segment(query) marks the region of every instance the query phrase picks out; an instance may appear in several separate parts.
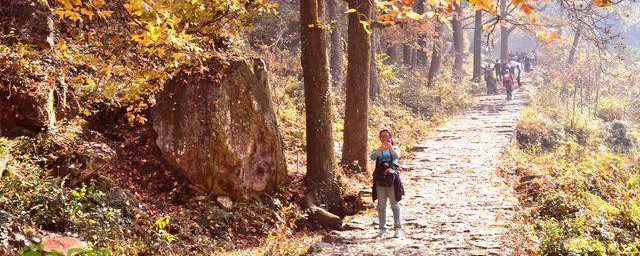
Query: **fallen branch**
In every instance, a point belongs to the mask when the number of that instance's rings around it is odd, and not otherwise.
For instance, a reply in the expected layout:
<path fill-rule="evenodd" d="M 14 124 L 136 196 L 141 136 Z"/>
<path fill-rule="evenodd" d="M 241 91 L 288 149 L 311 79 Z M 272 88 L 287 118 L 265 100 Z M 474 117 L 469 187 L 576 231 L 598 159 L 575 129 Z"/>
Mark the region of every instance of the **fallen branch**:
<path fill-rule="evenodd" d="M 309 219 L 314 221 L 326 228 L 334 230 L 343 230 L 343 220 L 338 216 L 320 207 L 316 206 L 313 196 L 306 194 L 302 202 L 303 210 L 308 213 Z"/>

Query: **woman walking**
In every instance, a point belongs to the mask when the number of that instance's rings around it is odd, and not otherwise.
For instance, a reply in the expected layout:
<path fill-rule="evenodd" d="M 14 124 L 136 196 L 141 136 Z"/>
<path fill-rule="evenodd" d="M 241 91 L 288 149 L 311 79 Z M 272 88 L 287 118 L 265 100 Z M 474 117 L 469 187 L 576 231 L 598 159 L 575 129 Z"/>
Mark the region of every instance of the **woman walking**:
<path fill-rule="evenodd" d="M 399 175 L 398 160 L 400 156 L 400 149 L 394 145 L 391 132 L 387 130 L 383 130 L 379 132 L 379 138 L 382 145 L 371 152 L 370 158 L 376 161 L 376 165 L 373 174 L 372 196 L 374 201 L 378 200 L 377 208 L 379 223 L 379 232 L 378 237 L 383 237 L 386 231 L 386 209 L 387 199 L 390 203 L 394 219 L 394 237 L 401 238 L 402 236 L 399 202 L 404 194 L 404 190 Z"/>

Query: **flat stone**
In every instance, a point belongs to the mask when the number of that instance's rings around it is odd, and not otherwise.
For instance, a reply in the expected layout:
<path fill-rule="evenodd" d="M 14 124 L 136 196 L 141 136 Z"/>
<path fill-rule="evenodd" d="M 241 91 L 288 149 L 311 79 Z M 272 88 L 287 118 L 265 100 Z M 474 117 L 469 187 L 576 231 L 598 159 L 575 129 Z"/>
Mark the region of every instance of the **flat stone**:
<path fill-rule="evenodd" d="M 333 246 L 332 244 L 324 242 L 317 242 L 310 247 L 309 252 L 314 253 L 319 253 L 326 249 L 332 248 Z"/>
<path fill-rule="evenodd" d="M 216 201 L 217 205 L 221 207 L 222 209 L 226 211 L 230 211 L 233 210 L 233 202 L 231 198 L 227 196 L 218 196 L 216 199 Z"/>
<path fill-rule="evenodd" d="M 59 252 L 63 254 L 63 255 L 67 255 L 67 251 L 71 249 L 78 249 L 76 248 L 84 249 L 88 245 L 84 242 L 74 237 L 58 236 L 59 237 L 54 237 L 44 238 L 42 241 L 43 246 L 43 251 L 48 252 Z"/>

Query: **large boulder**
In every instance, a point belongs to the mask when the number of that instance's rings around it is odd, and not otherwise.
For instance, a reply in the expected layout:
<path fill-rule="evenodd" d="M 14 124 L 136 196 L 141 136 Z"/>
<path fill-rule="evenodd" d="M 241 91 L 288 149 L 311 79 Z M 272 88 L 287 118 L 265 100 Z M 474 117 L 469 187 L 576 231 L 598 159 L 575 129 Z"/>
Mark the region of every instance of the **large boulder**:
<path fill-rule="evenodd" d="M 56 128 L 58 121 L 65 119 L 69 119 L 75 116 L 79 108 L 79 104 L 78 100 L 71 92 L 71 90 L 48 82 L 42 74 L 24 74 L 14 66 L 5 67 L 4 72 L 0 72 L 0 135 L 7 136 L 27 135 L 45 130 L 52 130 Z M 0 69 L 3 68 L 1 61 L 0 63 Z"/>
<path fill-rule="evenodd" d="M 39 131 L 51 124 L 49 117 L 55 121 L 55 110 L 47 108 L 48 104 L 54 101 L 52 96 L 48 92 L 48 88 L 35 91 L 26 91 L 21 87 L 14 87 L 3 84 L 0 84 L 0 134 L 8 134 L 17 133 L 15 128 L 27 129 L 33 131 Z M 0 82 L 5 81 L 1 74 L 0 76 Z"/>
<path fill-rule="evenodd" d="M 286 166 L 283 153 L 283 143 L 279 132 L 271 98 L 271 90 L 266 78 L 264 63 L 258 59 L 251 60 L 232 60 L 225 64 L 218 61 L 208 61 L 208 72 L 202 73 L 183 72 L 167 84 L 157 97 L 157 104 L 153 110 L 153 126 L 158 136 L 156 142 L 166 160 L 179 169 L 196 190 L 204 194 L 225 195 L 235 198 L 250 198 L 286 182 Z"/>
<path fill-rule="evenodd" d="M 43 48 L 48 49 L 52 47 L 54 43 L 54 23 L 52 17 L 52 11 L 47 1 L 41 0 L 0 0 L 0 23 L 0 27 L 5 34 L 14 33 L 17 39 L 26 43 L 37 45 Z"/>

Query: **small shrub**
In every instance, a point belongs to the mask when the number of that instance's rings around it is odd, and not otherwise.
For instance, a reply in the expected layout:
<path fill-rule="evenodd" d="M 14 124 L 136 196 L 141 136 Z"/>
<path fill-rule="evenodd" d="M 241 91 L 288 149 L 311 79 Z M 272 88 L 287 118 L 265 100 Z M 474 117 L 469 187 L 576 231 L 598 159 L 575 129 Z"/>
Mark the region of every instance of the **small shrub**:
<path fill-rule="evenodd" d="M 603 120 L 607 122 L 610 122 L 614 120 L 619 120 L 624 118 L 627 103 L 624 99 L 611 97 L 604 97 L 599 100 L 598 108 L 596 115 Z"/>
<path fill-rule="evenodd" d="M 598 240 L 590 237 L 575 237 L 566 241 L 565 244 L 566 252 L 571 255 L 594 255 L 603 256 L 607 255 L 607 252 L 605 244 Z"/>
<path fill-rule="evenodd" d="M 575 114 L 570 124 L 564 127 L 565 134 L 574 138 L 577 143 L 582 146 L 587 146 L 594 145 L 598 143 L 598 139 L 603 130 L 603 126 L 601 121 L 592 117 L 588 115 L 582 114 Z"/>
<path fill-rule="evenodd" d="M 634 136 L 629 132 L 629 128 L 627 124 L 621 121 L 615 121 L 610 123 L 608 129 L 609 134 L 606 140 L 606 144 L 613 150 L 617 152 L 624 152 L 622 153 L 630 152 L 636 145 L 636 140 Z"/>
<path fill-rule="evenodd" d="M 545 150 L 550 150 L 556 148 L 561 142 L 564 136 L 562 128 L 550 120 L 540 115 L 533 113 L 533 110 L 529 109 L 524 112 L 523 117 L 519 119 L 516 128 L 516 138 L 521 148 L 526 149 L 532 149 L 537 148 Z"/>

